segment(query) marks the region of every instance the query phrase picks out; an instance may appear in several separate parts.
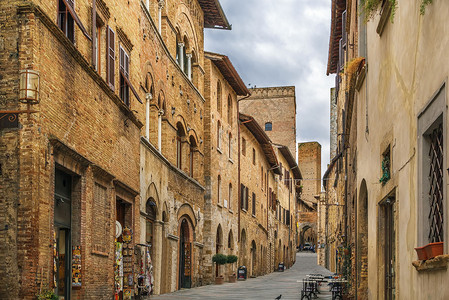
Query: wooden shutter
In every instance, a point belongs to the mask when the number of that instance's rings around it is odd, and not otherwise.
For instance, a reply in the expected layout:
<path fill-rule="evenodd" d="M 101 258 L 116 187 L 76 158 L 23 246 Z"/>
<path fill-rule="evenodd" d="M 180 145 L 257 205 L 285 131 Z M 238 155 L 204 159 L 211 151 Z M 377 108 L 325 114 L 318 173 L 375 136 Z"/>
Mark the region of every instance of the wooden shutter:
<path fill-rule="evenodd" d="M 347 39 L 346 28 L 347 14 L 346 9 L 342 14 L 342 46 L 345 50 L 346 48 Z"/>
<path fill-rule="evenodd" d="M 245 192 L 245 209 L 248 210 L 248 205 L 249 191 L 248 187 L 244 188 L 246 189 Z"/>
<path fill-rule="evenodd" d="M 107 81 L 110 87 L 114 90 L 115 88 L 115 34 L 113 30 L 108 26 L 107 35 L 107 45 L 108 43 L 107 50 Z"/>
<path fill-rule="evenodd" d="M 129 56 L 126 52 L 121 46 L 120 49 L 120 69 L 129 80 Z"/>
<path fill-rule="evenodd" d="M 245 208 L 244 207 L 244 193 L 245 189 L 243 184 L 241 184 L 240 189 L 240 201 L 241 209 Z"/>

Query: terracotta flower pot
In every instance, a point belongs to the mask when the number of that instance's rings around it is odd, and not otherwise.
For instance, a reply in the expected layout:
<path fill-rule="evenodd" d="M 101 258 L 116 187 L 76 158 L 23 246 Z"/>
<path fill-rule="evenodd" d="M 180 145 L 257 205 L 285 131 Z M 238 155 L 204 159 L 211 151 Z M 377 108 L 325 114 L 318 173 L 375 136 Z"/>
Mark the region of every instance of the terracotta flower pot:
<path fill-rule="evenodd" d="M 224 282 L 224 277 L 222 276 L 218 276 L 220 277 L 216 277 L 215 280 L 215 284 L 223 284 Z"/>
<path fill-rule="evenodd" d="M 229 275 L 229 279 L 228 277 L 230 283 L 235 283 L 236 281 L 236 276 L 234 273 L 233 275 Z"/>
<path fill-rule="evenodd" d="M 427 255 L 427 259 L 430 259 L 443 254 L 443 242 L 439 242 L 435 243 L 426 244 L 425 249 Z"/>
<path fill-rule="evenodd" d="M 418 257 L 418 260 L 427 260 L 427 255 L 425 249 L 426 246 L 422 246 L 424 247 L 420 247 L 414 248 L 417 253 Z"/>

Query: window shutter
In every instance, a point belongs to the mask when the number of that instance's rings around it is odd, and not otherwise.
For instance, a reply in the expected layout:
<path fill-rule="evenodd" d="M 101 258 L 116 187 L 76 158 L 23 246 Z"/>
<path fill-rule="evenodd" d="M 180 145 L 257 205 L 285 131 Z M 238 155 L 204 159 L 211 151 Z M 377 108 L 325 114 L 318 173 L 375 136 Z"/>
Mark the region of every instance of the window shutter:
<path fill-rule="evenodd" d="M 243 184 L 241 184 L 240 191 L 240 201 L 241 209 L 245 208 L 244 207 L 244 193 L 245 189 Z"/>
<path fill-rule="evenodd" d="M 346 48 L 347 39 L 346 28 L 346 19 L 347 14 L 346 9 L 342 14 L 342 46 L 345 50 Z"/>
<path fill-rule="evenodd" d="M 249 195 L 249 191 L 248 187 L 246 187 L 245 200 L 245 209 L 248 210 L 248 203 Z"/>
<path fill-rule="evenodd" d="M 108 26 L 108 32 L 107 36 L 108 40 L 107 42 L 108 46 L 107 63 L 107 81 L 110 87 L 114 90 L 115 88 L 114 79 L 115 81 L 115 46 L 115 34 L 113 30 Z"/>

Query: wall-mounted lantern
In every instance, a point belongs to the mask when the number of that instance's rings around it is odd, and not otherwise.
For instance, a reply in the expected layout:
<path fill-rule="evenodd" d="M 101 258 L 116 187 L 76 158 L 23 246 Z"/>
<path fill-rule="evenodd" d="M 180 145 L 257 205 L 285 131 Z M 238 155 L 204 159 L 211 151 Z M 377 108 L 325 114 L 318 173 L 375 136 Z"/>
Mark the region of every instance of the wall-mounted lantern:
<path fill-rule="evenodd" d="M 25 69 L 20 71 L 19 97 L 19 101 L 29 104 L 39 104 L 39 71 Z"/>

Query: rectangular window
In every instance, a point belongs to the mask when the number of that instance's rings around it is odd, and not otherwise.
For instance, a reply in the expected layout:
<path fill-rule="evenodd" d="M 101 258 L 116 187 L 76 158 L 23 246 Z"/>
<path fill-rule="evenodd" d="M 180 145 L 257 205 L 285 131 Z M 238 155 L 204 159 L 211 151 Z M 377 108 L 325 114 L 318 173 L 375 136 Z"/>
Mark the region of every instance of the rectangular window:
<path fill-rule="evenodd" d="M 245 138 L 242 138 L 242 148 L 241 152 L 242 150 L 242 155 L 245 156 L 246 156 L 246 142 Z"/>
<path fill-rule="evenodd" d="M 256 163 L 256 152 L 254 148 L 253 149 L 253 159 L 252 157 L 253 165 L 257 164 Z"/>
<path fill-rule="evenodd" d="M 444 222 L 443 197 L 444 174 L 445 170 L 443 168 L 443 126 L 442 122 L 438 122 L 434 127 L 429 130 L 425 137 L 429 150 L 427 154 L 430 163 L 428 195 L 429 199 L 430 211 L 428 218 L 430 227 L 429 229 L 428 236 L 429 242 L 442 242 L 444 239 L 444 231 L 443 226 Z"/>
<path fill-rule="evenodd" d="M 95 68 L 100 75 L 101 73 L 101 46 L 102 48 L 101 41 L 101 35 L 102 27 L 97 20 L 96 24 L 95 39 L 95 56 L 94 58 Z"/>
<path fill-rule="evenodd" d="M 444 242 L 445 226 L 446 192 L 445 186 L 447 185 L 446 170 L 447 169 L 446 162 L 445 153 L 447 146 L 444 138 L 447 134 L 445 129 L 446 119 L 446 102 L 445 98 L 446 90 L 444 85 L 436 95 L 418 116 L 418 132 L 419 136 L 418 140 L 419 144 L 418 153 L 419 160 L 418 169 L 418 192 L 420 199 L 418 207 L 419 215 L 418 234 L 419 232 L 418 240 L 419 246 L 435 242 Z"/>
<path fill-rule="evenodd" d="M 255 216 L 256 214 L 256 197 L 255 193 L 252 193 L 252 215 Z"/>
<path fill-rule="evenodd" d="M 129 77 L 129 56 L 127 52 L 121 47 L 120 48 L 120 97 L 127 106 L 131 105 L 130 104 L 129 99 L 129 87 L 128 83 Z"/>
<path fill-rule="evenodd" d="M 246 189 L 244 185 L 242 184 L 241 183 L 240 191 L 241 209 L 245 209 L 245 195 Z"/>
<path fill-rule="evenodd" d="M 107 81 L 111 89 L 115 90 L 115 32 L 109 27 L 108 26 L 107 35 L 107 43 L 108 47 L 107 52 Z"/>
<path fill-rule="evenodd" d="M 248 203 L 249 195 L 249 191 L 248 187 L 246 187 L 245 196 L 245 210 L 248 210 Z"/>
<path fill-rule="evenodd" d="M 64 33 L 71 42 L 74 43 L 74 28 L 75 30 L 74 23 L 74 19 L 69 10 L 69 9 L 66 4 L 67 3 L 73 8 L 74 6 L 74 0 L 67 0 L 67 2 L 66 2 L 62 0 L 59 0 L 58 5 L 58 26 Z"/>
<path fill-rule="evenodd" d="M 229 209 L 231 209 L 232 197 L 232 185 L 230 182 L 229 187 L 228 196 L 229 202 L 228 207 L 229 205 Z"/>

